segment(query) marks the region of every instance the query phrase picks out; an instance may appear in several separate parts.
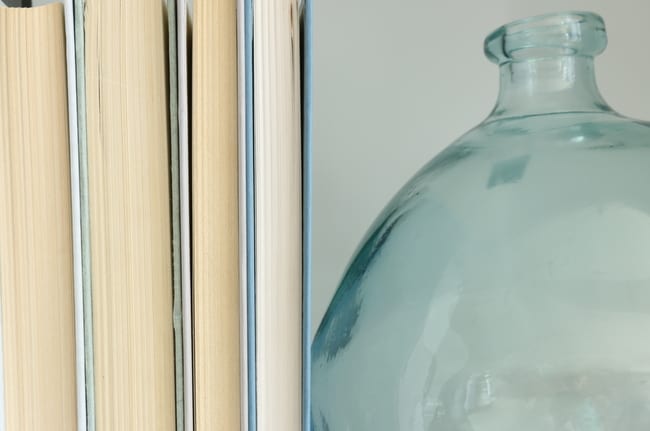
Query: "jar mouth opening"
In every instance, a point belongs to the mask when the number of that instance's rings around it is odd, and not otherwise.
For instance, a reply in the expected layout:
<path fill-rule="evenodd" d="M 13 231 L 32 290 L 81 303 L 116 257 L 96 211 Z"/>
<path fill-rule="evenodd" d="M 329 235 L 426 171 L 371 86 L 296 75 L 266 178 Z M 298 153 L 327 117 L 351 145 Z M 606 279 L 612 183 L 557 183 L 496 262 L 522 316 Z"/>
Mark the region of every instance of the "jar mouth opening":
<path fill-rule="evenodd" d="M 500 27 L 487 36 L 484 43 L 484 51 L 489 60 L 498 64 L 510 62 L 570 55 L 585 56 L 594 56 L 604 51 L 607 45 L 607 39 L 604 21 L 597 13 L 578 11 L 570 11 L 540 15 L 516 20 Z"/>

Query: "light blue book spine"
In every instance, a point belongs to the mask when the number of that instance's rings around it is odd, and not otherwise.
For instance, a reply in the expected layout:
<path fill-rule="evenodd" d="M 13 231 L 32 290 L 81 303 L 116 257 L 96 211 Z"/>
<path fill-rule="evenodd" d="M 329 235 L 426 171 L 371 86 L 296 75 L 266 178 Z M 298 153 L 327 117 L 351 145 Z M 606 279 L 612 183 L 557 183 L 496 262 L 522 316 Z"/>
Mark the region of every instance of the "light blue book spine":
<path fill-rule="evenodd" d="M 252 0 L 244 0 L 245 13 L 244 20 L 245 81 L 246 155 L 246 219 L 247 233 L 246 237 L 247 261 L 247 314 L 249 335 L 247 341 L 248 362 L 247 366 L 248 378 L 248 431 L 256 431 L 256 339 L 255 330 L 256 326 L 255 311 L 255 230 L 254 161 L 253 92 L 253 13 Z"/>
<path fill-rule="evenodd" d="M 304 0 L 302 21 L 302 127 L 303 149 L 303 295 L 303 431 L 311 430 L 311 409 L 310 405 L 311 383 L 311 285 L 312 269 L 311 265 L 312 253 L 312 179 L 312 0 Z"/>

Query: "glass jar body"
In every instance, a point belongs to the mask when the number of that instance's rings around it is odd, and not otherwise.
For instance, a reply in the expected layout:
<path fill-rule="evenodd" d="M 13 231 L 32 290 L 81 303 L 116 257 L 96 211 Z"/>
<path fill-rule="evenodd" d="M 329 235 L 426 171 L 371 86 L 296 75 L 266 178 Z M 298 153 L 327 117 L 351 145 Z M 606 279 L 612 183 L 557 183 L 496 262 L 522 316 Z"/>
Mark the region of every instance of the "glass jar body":
<path fill-rule="evenodd" d="M 397 195 L 373 225 L 352 262 L 318 330 L 312 349 L 312 419 L 314 431 L 377 431 L 381 430 L 438 431 L 617 431 L 650 430 L 650 346 L 646 341 L 650 326 L 650 124 L 627 119 L 611 112 L 569 112 L 506 118 L 490 121 L 472 130 L 427 164 Z"/>

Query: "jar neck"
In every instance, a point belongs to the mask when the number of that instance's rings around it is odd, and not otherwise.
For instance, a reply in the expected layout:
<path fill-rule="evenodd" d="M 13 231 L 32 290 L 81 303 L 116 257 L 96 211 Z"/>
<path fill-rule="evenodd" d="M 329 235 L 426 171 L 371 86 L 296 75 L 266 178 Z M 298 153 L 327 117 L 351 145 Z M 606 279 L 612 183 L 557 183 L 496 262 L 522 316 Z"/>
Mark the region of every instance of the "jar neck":
<path fill-rule="evenodd" d="M 601 95 L 596 85 L 593 56 L 582 56 L 568 55 L 545 58 L 532 58 L 519 61 L 511 61 L 500 64 L 500 88 L 497 104 L 487 120 L 565 112 L 607 112 L 611 110 Z"/>

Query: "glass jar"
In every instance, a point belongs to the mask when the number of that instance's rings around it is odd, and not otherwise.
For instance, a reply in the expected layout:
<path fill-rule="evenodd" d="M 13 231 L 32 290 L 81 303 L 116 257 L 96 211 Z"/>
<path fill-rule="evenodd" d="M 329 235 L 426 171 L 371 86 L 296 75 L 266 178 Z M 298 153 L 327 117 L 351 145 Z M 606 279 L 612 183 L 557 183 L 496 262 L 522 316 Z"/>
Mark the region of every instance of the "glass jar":
<path fill-rule="evenodd" d="M 602 18 L 592 13 L 570 12 L 533 17 L 511 23 L 487 36 L 484 52 L 500 69 L 500 92 L 495 108 L 487 118 L 428 163 L 401 190 L 374 223 L 350 265 L 319 328 L 313 345 L 312 422 L 314 431 L 553 431 L 650 431 L 650 245 L 650 123 L 628 119 L 613 111 L 599 93 L 595 80 L 593 57 L 605 49 L 607 38 Z"/>

